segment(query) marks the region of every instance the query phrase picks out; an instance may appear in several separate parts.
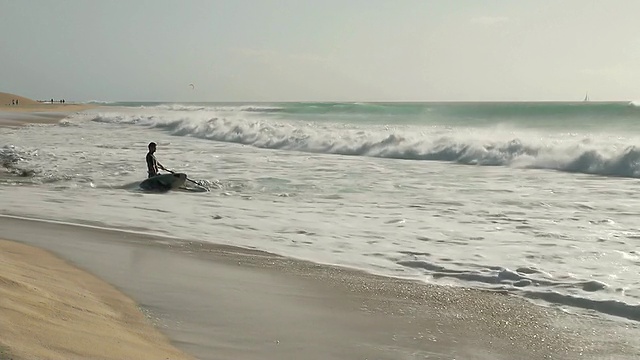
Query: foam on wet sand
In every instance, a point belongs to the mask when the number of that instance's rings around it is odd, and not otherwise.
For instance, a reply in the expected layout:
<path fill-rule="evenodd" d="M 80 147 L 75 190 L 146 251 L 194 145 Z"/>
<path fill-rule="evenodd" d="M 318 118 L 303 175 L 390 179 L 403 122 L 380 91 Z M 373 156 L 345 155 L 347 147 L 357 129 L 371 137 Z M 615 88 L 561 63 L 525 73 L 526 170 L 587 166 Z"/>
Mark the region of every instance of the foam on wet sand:
<path fill-rule="evenodd" d="M 568 315 L 556 310 L 539 307 L 519 298 L 494 292 L 427 285 L 419 282 L 377 276 L 353 270 L 295 260 L 262 252 L 96 228 L 0 217 L 0 236 L 45 248 L 106 280 L 133 298 L 161 330 L 169 336 L 177 347 L 201 359 L 278 359 L 294 357 L 301 359 L 632 359 L 638 352 L 635 324 L 615 322 Z"/>

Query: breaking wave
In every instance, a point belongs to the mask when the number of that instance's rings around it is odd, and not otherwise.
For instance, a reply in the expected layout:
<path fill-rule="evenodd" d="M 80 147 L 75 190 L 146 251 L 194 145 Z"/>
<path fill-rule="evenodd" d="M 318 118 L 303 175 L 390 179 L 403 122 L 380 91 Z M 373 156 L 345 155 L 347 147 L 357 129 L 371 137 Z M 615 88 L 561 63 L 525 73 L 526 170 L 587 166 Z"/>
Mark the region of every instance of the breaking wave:
<path fill-rule="evenodd" d="M 176 136 L 188 136 L 216 141 L 242 144 L 260 148 L 355 156 L 364 156 L 410 160 L 439 161 L 482 166 L 509 166 L 521 168 L 547 169 L 575 173 L 636 178 L 640 177 L 640 149 L 629 139 L 610 137 L 579 136 L 575 134 L 550 134 L 525 130 L 521 131 L 495 128 L 489 129 L 473 129 L 438 127 L 386 127 L 368 128 L 345 124 L 322 124 L 245 119 L 237 116 L 224 118 L 205 116 L 198 117 L 181 112 L 164 116 L 132 114 L 104 114 L 92 115 L 93 122 L 137 125 L 164 130 Z"/>

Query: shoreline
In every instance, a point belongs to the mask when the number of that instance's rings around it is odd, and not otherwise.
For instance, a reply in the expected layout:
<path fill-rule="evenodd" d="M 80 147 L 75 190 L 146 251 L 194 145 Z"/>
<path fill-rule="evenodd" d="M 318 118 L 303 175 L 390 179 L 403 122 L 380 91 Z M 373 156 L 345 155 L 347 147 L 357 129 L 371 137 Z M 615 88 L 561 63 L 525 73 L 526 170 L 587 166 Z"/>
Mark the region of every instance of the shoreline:
<path fill-rule="evenodd" d="M 161 321 L 160 327 L 179 348 L 203 359 L 213 358 L 274 359 L 290 356 L 306 343 L 303 359 L 362 358 L 394 359 L 411 354 L 445 359 L 453 356 L 474 359 L 492 359 L 600 358 L 604 355 L 618 354 L 620 359 L 633 357 L 639 347 L 631 329 L 618 324 L 566 314 L 534 305 L 523 299 L 488 291 L 445 287 L 369 274 L 360 271 L 296 260 L 272 254 L 230 246 L 191 242 L 124 231 L 44 222 L 0 216 L 0 236 L 44 248 L 114 285 Z"/>

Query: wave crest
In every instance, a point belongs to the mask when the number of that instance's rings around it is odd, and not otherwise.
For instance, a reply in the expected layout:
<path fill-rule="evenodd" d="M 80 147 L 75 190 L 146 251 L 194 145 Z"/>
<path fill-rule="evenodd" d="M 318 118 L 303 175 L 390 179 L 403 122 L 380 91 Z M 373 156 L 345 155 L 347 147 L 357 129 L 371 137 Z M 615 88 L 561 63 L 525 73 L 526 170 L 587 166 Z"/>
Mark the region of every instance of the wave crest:
<path fill-rule="evenodd" d="M 495 129 L 461 129 L 440 127 L 420 128 L 363 128 L 346 124 L 318 124 L 298 122 L 281 122 L 256 119 L 210 117 L 210 112 L 198 118 L 188 114 L 177 113 L 172 116 L 107 114 L 97 115 L 91 119 L 96 122 L 138 125 L 161 129 L 177 136 L 190 136 L 216 141 L 236 143 L 263 148 L 354 156 L 365 156 L 397 159 L 453 162 L 461 164 L 484 166 L 509 166 L 521 168 L 546 169 L 575 173 L 640 178 L 640 149 L 615 139 L 597 139 L 566 134 L 560 138 L 525 130 L 519 132 L 517 137 L 510 131 Z"/>

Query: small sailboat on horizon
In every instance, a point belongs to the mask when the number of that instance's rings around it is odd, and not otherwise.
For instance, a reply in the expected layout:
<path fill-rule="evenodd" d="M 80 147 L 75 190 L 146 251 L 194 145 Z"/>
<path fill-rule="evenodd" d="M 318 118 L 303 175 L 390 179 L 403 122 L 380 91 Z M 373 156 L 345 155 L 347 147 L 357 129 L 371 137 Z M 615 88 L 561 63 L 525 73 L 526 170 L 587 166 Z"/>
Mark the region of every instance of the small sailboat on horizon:
<path fill-rule="evenodd" d="M 586 93 L 583 101 L 586 102 L 590 101 L 589 100 L 589 96 L 587 91 Z"/>

